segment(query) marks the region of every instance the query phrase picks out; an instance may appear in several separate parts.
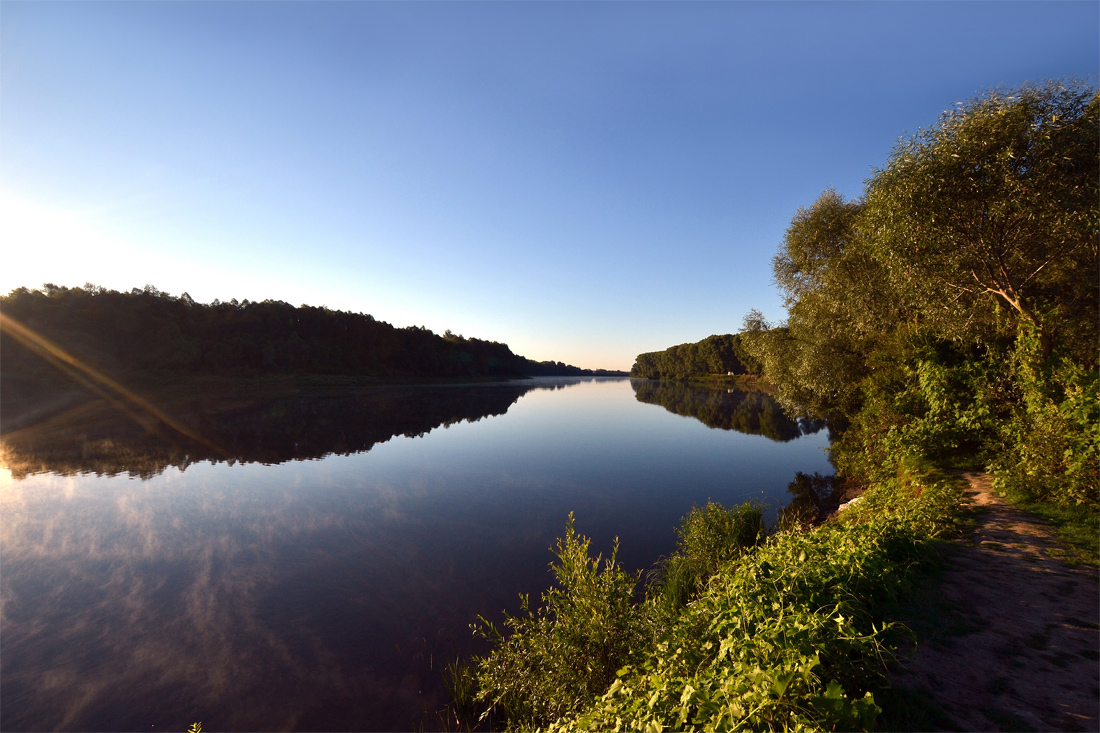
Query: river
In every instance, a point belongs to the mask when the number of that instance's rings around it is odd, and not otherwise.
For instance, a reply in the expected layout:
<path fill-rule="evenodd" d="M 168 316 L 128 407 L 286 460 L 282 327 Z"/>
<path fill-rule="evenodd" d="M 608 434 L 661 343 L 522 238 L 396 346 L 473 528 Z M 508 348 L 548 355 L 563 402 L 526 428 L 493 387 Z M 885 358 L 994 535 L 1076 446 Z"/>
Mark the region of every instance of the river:
<path fill-rule="evenodd" d="M 549 584 L 550 549 L 571 511 L 596 550 L 606 553 L 618 536 L 622 564 L 644 570 L 675 548 L 675 527 L 692 506 L 713 500 L 732 505 L 753 499 L 774 512 L 792 498 L 786 488 L 798 471 L 829 473 L 827 429 L 787 419 L 767 395 L 624 379 L 545 378 L 492 384 L 366 388 L 248 398 L 189 395 L 160 403 L 196 440 L 91 401 L 43 423 L 2 435 L 0 479 L 0 639 L 0 728 L 7 730 L 181 730 L 200 720 L 205 730 L 400 730 L 437 727 L 446 699 L 441 670 L 453 658 L 483 651 L 469 629 L 480 613 L 493 621 L 518 609 L 518 593 L 537 595 Z"/>

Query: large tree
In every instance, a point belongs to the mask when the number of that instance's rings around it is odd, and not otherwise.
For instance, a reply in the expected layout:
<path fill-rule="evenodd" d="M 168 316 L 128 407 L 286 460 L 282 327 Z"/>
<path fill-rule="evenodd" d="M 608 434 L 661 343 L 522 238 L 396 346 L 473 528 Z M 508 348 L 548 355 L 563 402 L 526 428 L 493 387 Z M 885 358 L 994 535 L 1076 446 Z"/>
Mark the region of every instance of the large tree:
<path fill-rule="evenodd" d="M 884 333 L 891 330 L 901 316 L 898 301 L 889 288 L 883 267 L 861 237 L 857 222 L 863 207 L 859 201 L 847 201 L 836 191 L 828 188 L 811 207 L 798 210 L 772 263 L 776 281 L 785 296 L 788 318 L 785 324 L 773 328 L 755 311 L 746 318 L 742 339 L 749 351 L 764 364 L 764 373 L 775 386 L 778 398 L 789 411 L 823 417 L 852 412 L 858 405 L 860 380 L 867 374 L 867 356 Z"/>
<path fill-rule="evenodd" d="M 1023 322 L 1038 334 L 1046 357 L 1059 339 L 1071 350 L 1095 363 L 1100 223 L 1100 99 L 1093 89 L 1076 82 L 1052 82 L 1010 91 L 993 91 L 945 112 L 936 125 L 898 143 L 886 167 L 869 179 L 861 218 L 864 236 L 876 249 L 896 289 L 946 338 L 980 338 Z"/>

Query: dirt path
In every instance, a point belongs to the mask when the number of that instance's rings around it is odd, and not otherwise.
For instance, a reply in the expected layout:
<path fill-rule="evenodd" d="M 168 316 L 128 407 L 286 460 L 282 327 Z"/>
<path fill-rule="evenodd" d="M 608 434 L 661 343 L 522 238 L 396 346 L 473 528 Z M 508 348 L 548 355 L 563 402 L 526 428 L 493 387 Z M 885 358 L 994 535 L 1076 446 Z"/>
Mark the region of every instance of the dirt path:
<path fill-rule="evenodd" d="M 937 598 L 921 612 L 928 614 L 923 642 L 895 677 L 896 684 L 912 690 L 924 688 L 943 717 L 943 725 L 966 731 L 1100 730 L 1100 586 L 1096 569 L 1070 566 L 1047 553 L 1056 546 L 1044 524 L 1005 504 L 992 492 L 987 474 L 966 474 L 978 524 L 973 536 L 960 542 L 947 560 Z"/>

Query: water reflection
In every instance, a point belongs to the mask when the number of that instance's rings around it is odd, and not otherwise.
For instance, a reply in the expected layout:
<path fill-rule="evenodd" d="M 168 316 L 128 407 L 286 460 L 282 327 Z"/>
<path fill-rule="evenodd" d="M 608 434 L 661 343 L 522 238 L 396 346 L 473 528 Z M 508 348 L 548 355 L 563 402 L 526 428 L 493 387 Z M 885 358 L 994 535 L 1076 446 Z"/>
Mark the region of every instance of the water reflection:
<path fill-rule="evenodd" d="M 711 428 L 736 431 L 752 435 L 762 435 L 776 441 L 784 442 L 817 432 L 825 427 L 824 421 L 805 419 L 791 420 L 772 396 L 759 391 L 742 391 L 720 387 L 708 387 L 672 381 L 633 379 L 631 383 L 638 401 L 658 405 L 675 414 L 694 418 Z"/>
<path fill-rule="evenodd" d="M 836 475 L 824 475 L 817 473 L 810 475 L 799 471 L 787 487 L 792 499 L 782 510 L 782 522 L 790 524 L 816 524 L 823 521 L 838 508 L 841 502 L 846 498 L 846 487 L 838 481 Z"/>
<path fill-rule="evenodd" d="M 170 466 L 182 469 L 199 461 L 253 462 L 271 464 L 362 452 L 397 435 L 417 437 L 437 428 L 503 414 L 523 395 L 533 389 L 561 389 L 568 385 L 528 380 L 493 384 L 393 387 L 298 392 L 290 395 L 250 394 L 239 391 L 181 396 L 168 393 L 151 395 L 150 400 L 184 432 L 145 414 L 139 420 L 113 403 L 96 397 L 47 420 L 5 434 L 0 441 L 0 457 L 16 479 L 36 473 L 116 475 L 123 473 L 148 479 Z"/>
<path fill-rule="evenodd" d="M 433 387 L 239 399 L 218 406 L 195 400 L 161 401 L 208 433 L 232 457 L 201 460 L 198 446 L 181 445 L 125 422 L 97 421 L 95 404 L 26 433 L 9 453 L 22 458 L 18 474 L 0 469 L 0 625 L 2 632 L 0 730 L 183 730 L 198 719 L 210 730 L 405 730 L 436 727 L 445 696 L 439 669 L 451 658 L 479 651 L 468 627 L 479 613 L 498 620 L 502 609 L 517 610 L 518 594 L 544 591 L 551 548 L 571 510 L 598 552 L 607 552 L 614 536 L 622 537 L 621 559 L 629 569 L 645 569 L 674 546 L 678 518 L 710 498 L 730 505 L 752 498 L 783 503 L 794 472 L 828 472 L 822 434 L 784 443 L 706 427 L 639 404 L 625 380 L 572 380 Z"/>
<path fill-rule="evenodd" d="M 3 593 L 3 729 L 136 730 L 169 725 L 178 730 L 199 718 L 212 727 L 245 730 L 272 729 L 406 728 L 441 701 L 418 694 L 431 680 L 431 664 L 416 657 L 428 647 L 423 630 L 443 627 L 460 634 L 469 620 L 449 617 L 436 596 L 446 574 L 420 534 L 408 521 L 394 520 L 383 494 L 323 510 L 282 492 L 261 502 L 247 486 L 201 492 L 155 491 L 140 483 L 112 487 L 28 482 L 4 492 Z"/>

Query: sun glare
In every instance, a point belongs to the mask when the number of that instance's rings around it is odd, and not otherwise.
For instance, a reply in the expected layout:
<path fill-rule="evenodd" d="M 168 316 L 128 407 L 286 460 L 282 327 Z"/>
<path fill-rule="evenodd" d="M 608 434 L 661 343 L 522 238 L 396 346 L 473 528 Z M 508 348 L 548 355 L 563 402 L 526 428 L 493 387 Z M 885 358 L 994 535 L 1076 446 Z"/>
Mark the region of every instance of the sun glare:
<path fill-rule="evenodd" d="M 188 247 L 188 234 L 175 225 L 158 222 L 151 228 L 139 211 L 133 220 L 115 213 L 105 215 L 90 208 L 73 208 L 49 204 L 7 191 L 0 192 L 0 295 L 19 287 L 40 288 L 45 282 L 70 287 L 89 283 L 125 291 L 150 283 L 175 295 L 187 290 L 194 297 L 213 299 L 270 297 L 268 293 L 281 293 L 286 289 L 253 274 L 259 264 L 242 260 L 237 247 L 224 246 L 214 254 L 206 251 L 202 257 Z"/>
<path fill-rule="evenodd" d="M 75 213 L 42 204 L 5 192 L 0 192 L 0 238 L 4 243 L 0 276 L 0 292 L 6 293 L 19 286 L 37 287 L 46 282 L 75 285 L 94 279 L 109 268 L 118 266 L 118 247 L 88 218 Z"/>

